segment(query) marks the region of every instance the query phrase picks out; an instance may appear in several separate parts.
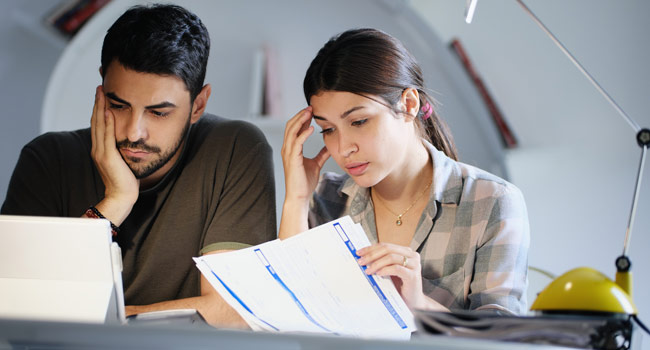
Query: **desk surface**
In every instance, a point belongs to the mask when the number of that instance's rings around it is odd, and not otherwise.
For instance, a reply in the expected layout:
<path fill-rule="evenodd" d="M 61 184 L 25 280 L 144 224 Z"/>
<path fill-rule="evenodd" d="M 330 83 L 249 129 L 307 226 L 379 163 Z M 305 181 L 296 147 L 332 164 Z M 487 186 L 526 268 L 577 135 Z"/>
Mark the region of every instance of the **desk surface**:
<path fill-rule="evenodd" d="M 364 348 L 369 349 L 479 349 L 483 350 L 534 349 L 561 349 L 557 347 L 435 336 L 415 336 L 409 341 L 397 341 L 358 339 L 324 335 L 276 334 L 237 330 L 215 329 L 205 326 L 188 326 L 118 325 L 86 324 L 0 319 L 0 348 L 38 347 L 40 349 L 54 348 L 58 349 L 101 348 L 139 349 L 148 348 L 156 349 L 199 348 L 222 348 L 242 350 L 251 349 L 335 349 L 339 350 Z"/>

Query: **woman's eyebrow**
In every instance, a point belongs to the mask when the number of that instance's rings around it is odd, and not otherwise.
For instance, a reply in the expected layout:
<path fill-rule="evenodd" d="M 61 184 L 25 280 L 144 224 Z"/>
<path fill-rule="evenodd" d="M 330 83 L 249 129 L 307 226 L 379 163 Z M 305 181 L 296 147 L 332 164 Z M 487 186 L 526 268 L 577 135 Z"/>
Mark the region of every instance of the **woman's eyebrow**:
<path fill-rule="evenodd" d="M 343 119 L 347 117 L 350 114 L 360 109 L 362 109 L 366 107 L 364 106 L 355 106 L 357 107 L 353 107 L 346 111 L 341 114 L 340 118 Z M 316 119 L 326 121 L 327 119 L 321 116 L 313 115 L 313 118 Z"/>
<path fill-rule="evenodd" d="M 353 112 L 358 110 L 361 109 L 366 108 L 363 106 L 357 106 L 348 110 L 341 114 L 341 119 L 343 119 L 347 117 L 347 116 Z"/>

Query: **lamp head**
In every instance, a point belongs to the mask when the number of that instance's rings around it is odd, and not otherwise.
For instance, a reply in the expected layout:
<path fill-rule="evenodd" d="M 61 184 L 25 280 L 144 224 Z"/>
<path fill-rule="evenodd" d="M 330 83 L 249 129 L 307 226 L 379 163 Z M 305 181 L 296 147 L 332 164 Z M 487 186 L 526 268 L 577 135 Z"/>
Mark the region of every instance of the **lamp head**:
<path fill-rule="evenodd" d="M 581 313 L 614 313 L 634 315 L 638 312 L 630 296 L 617 284 L 595 269 L 585 267 L 581 267 L 569 271 L 555 279 L 540 293 L 531 307 L 531 310 L 546 312 Z"/>

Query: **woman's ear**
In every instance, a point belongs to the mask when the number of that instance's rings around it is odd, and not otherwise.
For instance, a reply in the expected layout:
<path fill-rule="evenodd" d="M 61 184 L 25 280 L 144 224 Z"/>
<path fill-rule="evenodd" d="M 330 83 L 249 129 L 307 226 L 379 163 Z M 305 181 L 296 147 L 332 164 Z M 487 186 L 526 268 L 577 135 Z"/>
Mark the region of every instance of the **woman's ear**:
<path fill-rule="evenodd" d="M 201 90 L 194 100 L 192 107 L 191 120 L 192 124 L 198 121 L 203 114 L 207 105 L 207 103 L 211 93 L 211 85 L 206 83 Z"/>
<path fill-rule="evenodd" d="M 400 101 L 400 108 L 411 117 L 416 118 L 418 114 L 420 106 L 419 95 L 418 91 L 413 88 L 406 88 L 402 93 Z"/>

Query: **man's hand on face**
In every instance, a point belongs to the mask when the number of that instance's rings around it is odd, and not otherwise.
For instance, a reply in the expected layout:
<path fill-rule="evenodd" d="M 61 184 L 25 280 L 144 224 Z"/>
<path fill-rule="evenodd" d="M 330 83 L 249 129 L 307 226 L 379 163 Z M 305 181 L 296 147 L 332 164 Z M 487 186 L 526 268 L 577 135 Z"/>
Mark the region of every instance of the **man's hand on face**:
<path fill-rule="evenodd" d="M 115 129 L 115 118 L 113 114 L 106 106 L 106 99 L 102 86 L 98 86 L 96 90 L 95 101 L 91 122 L 92 147 L 91 154 L 105 186 L 105 198 L 95 206 L 105 217 L 118 226 L 123 222 L 130 212 L 138 197 L 139 191 L 139 181 L 123 159 L 116 146 Z"/>

